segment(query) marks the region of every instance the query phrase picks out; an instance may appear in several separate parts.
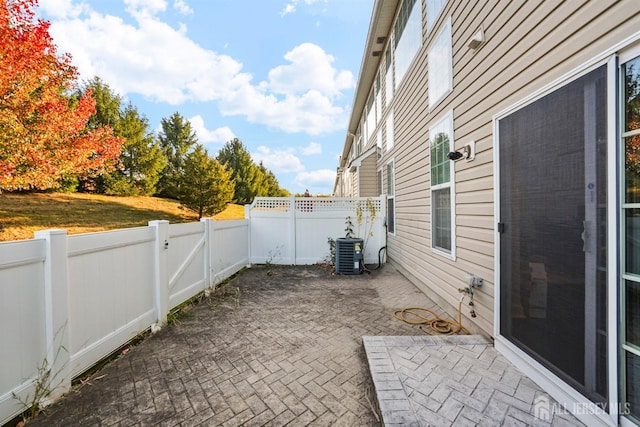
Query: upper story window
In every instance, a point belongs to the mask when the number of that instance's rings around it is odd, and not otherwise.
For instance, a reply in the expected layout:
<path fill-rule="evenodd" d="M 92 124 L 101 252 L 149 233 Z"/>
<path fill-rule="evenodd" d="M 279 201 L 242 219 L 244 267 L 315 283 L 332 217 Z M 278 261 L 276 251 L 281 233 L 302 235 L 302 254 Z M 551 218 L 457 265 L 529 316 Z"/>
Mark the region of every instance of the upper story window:
<path fill-rule="evenodd" d="M 367 104 L 367 110 L 366 108 L 367 113 L 365 125 L 366 129 L 366 138 L 365 147 L 369 143 L 375 129 L 375 98 L 374 91 L 372 90 L 368 99 Z"/>
<path fill-rule="evenodd" d="M 390 111 L 387 117 L 386 124 L 386 151 L 388 151 L 392 149 L 394 144 L 394 128 L 393 111 Z"/>
<path fill-rule="evenodd" d="M 427 14 L 426 18 L 427 22 L 427 32 L 432 30 L 437 19 L 443 7 L 447 0 L 427 0 Z"/>
<path fill-rule="evenodd" d="M 428 89 L 429 107 L 432 108 L 452 90 L 453 86 L 452 50 L 451 21 L 449 18 L 429 50 L 428 55 L 428 81 L 429 85 Z"/>
<path fill-rule="evenodd" d="M 392 51 L 390 47 L 386 49 L 385 58 L 385 105 L 388 106 L 393 98 L 394 91 L 393 82 Z"/>
<path fill-rule="evenodd" d="M 396 21 L 394 30 L 395 36 L 395 50 L 394 54 L 395 60 L 395 84 L 396 88 L 402 80 L 412 61 L 422 44 L 421 11 L 421 1 L 411 0 L 404 0 L 401 7 Z"/>
<path fill-rule="evenodd" d="M 380 72 L 378 72 L 375 82 L 375 94 L 376 116 L 376 125 L 378 124 L 382 116 L 382 106 L 381 93 L 380 76 Z"/>

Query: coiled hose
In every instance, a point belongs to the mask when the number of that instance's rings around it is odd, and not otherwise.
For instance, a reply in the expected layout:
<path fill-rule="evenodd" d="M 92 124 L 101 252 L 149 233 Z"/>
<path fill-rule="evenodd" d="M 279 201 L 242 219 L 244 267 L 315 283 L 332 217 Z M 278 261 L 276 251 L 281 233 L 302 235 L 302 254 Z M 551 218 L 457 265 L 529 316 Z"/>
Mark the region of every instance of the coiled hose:
<path fill-rule="evenodd" d="M 441 318 L 433 311 L 427 308 L 421 307 L 414 307 L 398 310 L 393 313 L 394 317 L 406 323 L 413 325 L 418 325 L 423 332 L 429 335 L 454 335 L 460 333 L 469 334 L 468 330 L 462 326 L 462 316 L 461 311 L 462 303 L 464 298 L 461 298 L 458 307 L 458 321 Z M 422 314 L 426 312 L 429 316 Z"/>

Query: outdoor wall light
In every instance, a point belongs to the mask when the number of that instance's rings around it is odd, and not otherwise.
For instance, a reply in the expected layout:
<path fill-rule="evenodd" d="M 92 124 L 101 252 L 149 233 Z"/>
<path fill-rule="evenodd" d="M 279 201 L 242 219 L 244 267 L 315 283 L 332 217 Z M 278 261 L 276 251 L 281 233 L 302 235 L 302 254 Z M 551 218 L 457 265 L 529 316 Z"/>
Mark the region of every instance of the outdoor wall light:
<path fill-rule="evenodd" d="M 477 32 L 473 35 L 469 42 L 468 46 L 469 48 L 474 50 L 478 48 L 483 44 L 485 40 L 483 28 L 481 27 L 480 27 Z"/>
<path fill-rule="evenodd" d="M 451 160 L 455 161 L 467 157 L 467 152 L 453 151 L 448 153 L 448 158 Z"/>
<path fill-rule="evenodd" d="M 471 141 L 463 146 L 460 150 L 456 151 L 449 152 L 447 156 L 450 160 L 455 161 L 465 159 L 468 161 L 472 161 L 475 157 L 475 142 Z"/>

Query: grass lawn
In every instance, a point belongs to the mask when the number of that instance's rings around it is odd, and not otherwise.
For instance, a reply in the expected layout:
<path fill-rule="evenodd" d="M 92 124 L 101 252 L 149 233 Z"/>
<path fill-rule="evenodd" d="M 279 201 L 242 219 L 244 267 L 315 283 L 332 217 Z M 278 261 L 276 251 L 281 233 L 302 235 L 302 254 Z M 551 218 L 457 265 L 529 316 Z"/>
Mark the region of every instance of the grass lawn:
<path fill-rule="evenodd" d="M 74 234 L 101 231 L 113 229 L 146 226 L 150 220 L 167 220 L 172 223 L 196 221 L 198 217 L 193 212 L 182 209 L 177 201 L 153 197 L 121 197 L 76 193 L 14 194 L 0 194 L 0 241 L 27 239 L 33 238 L 34 231 L 51 228 L 66 229 L 69 234 Z M 239 219 L 244 218 L 244 207 L 239 205 L 229 205 L 225 211 L 215 216 L 216 220 Z"/>

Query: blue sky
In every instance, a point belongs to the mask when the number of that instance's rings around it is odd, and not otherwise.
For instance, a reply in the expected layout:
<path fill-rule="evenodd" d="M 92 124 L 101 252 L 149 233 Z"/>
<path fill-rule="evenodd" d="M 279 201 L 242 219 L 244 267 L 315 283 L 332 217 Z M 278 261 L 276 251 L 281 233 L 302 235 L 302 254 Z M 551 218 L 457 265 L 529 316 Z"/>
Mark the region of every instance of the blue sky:
<path fill-rule="evenodd" d="M 83 80 L 98 76 L 149 120 L 152 129 L 159 129 L 161 119 L 169 117 L 176 111 L 191 122 L 201 142 L 214 156 L 226 141 L 236 137 L 243 142 L 256 162 L 261 161 L 276 174 L 281 186 L 294 193 L 301 193 L 308 188 L 312 194 L 328 194 L 332 192 L 338 158 L 341 153 L 374 0 L 39 0 L 39 14 L 51 22 L 50 32 L 60 52 L 69 52 Z"/>

